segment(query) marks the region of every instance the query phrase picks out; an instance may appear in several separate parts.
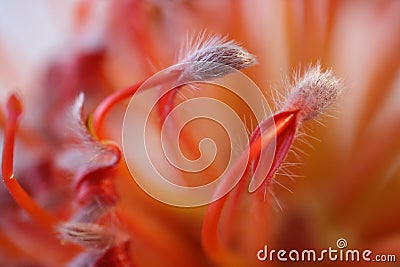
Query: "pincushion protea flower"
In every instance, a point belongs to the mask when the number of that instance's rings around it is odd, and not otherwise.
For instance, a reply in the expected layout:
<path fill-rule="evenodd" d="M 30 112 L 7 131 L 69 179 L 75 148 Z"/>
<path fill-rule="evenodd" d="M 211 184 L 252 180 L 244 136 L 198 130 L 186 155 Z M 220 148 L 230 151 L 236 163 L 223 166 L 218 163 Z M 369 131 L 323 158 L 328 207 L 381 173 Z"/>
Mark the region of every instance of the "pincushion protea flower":
<path fill-rule="evenodd" d="M 101 139 L 100 131 L 103 119 L 112 106 L 125 98 L 134 95 L 144 82 L 140 82 L 132 86 L 112 94 L 100 103 L 85 125 L 83 113 L 84 95 L 80 93 L 72 107 L 70 113 L 71 120 L 70 124 L 78 143 L 78 149 L 74 149 L 65 156 L 61 161 L 65 168 L 74 172 L 74 199 L 77 206 L 73 215 L 69 220 L 56 218 L 39 206 L 20 185 L 13 175 L 13 159 L 14 141 L 18 120 L 22 112 L 22 104 L 16 95 L 12 95 L 7 102 L 6 113 L 6 121 L 2 167 L 2 176 L 8 190 L 19 205 L 25 211 L 39 224 L 51 231 L 57 229 L 61 243 L 69 243 L 76 244 L 87 250 L 82 253 L 70 263 L 74 266 L 133 266 L 129 250 L 130 237 L 124 225 L 115 220 L 111 214 L 116 213 L 120 221 L 130 221 L 124 214 L 114 208 L 119 198 L 115 188 L 115 168 L 121 157 L 120 147 L 112 142 Z M 216 36 L 203 42 L 202 37 L 198 38 L 197 50 L 190 52 L 180 60 L 184 65 L 177 64 L 177 72 L 167 79 L 171 80 L 177 79 L 177 84 L 182 83 L 183 77 L 192 76 L 202 80 L 219 78 L 235 70 L 249 67 L 255 63 L 255 57 L 239 46 Z M 91 158 L 74 168 L 76 159 L 83 161 L 85 153 Z M 165 80 L 161 79 L 152 83 L 153 85 L 162 85 Z M 214 70 L 212 63 L 218 64 Z M 169 106 L 171 103 L 162 103 Z"/>
<path fill-rule="evenodd" d="M 108 266 L 128 264 L 139 266 L 269 266 L 288 266 L 288 262 L 258 262 L 256 252 L 265 245 L 276 248 L 296 249 L 334 247 L 338 237 L 346 237 L 351 248 L 369 248 L 376 253 L 399 254 L 398 212 L 399 142 L 398 78 L 399 64 L 399 1 L 372 2 L 338 1 L 303 2 L 275 1 L 164 2 L 158 1 L 121 1 L 104 9 L 95 1 L 81 1 L 77 10 L 73 41 L 79 45 L 67 52 L 47 69 L 48 75 L 39 86 L 20 87 L 18 81 L 3 77 L 19 77 L 21 58 L 9 53 L 12 36 L 1 36 L 0 53 L 10 64 L 0 66 L 1 86 L 9 91 L 19 87 L 24 106 L 24 116 L 17 134 L 14 161 L 15 177 L 27 192 L 25 200 L 33 197 L 41 211 L 33 205 L 27 205 L 34 217 L 29 217 L 11 201 L 3 188 L 0 192 L 2 219 L 0 223 L 0 263 L 7 266 L 20 265 L 59 266 L 66 264 Z M 80 91 L 85 91 L 85 110 L 91 112 L 110 92 L 148 77 L 152 68 L 148 60 L 157 65 L 169 65 L 173 56 L 169 51 L 176 51 L 189 28 L 205 28 L 217 32 L 227 32 L 257 55 L 260 65 L 247 71 L 268 96 L 275 90 L 269 90 L 270 85 L 279 84 L 282 74 L 298 66 L 320 60 L 323 67 L 332 67 L 336 76 L 345 78 L 348 88 L 338 108 L 337 120 L 326 119 L 327 128 L 300 131 L 321 141 L 310 140 L 314 150 L 296 141 L 292 148 L 310 155 L 299 154 L 303 167 L 293 169 L 299 159 L 289 153 L 267 189 L 264 184 L 253 193 L 246 192 L 250 181 L 241 182 L 226 199 L 221 216 L 210 216 L 209 208 L 184 209 L 169 207 L 147 197 L 132 180 L 122 163 L 102 172 L 102 163 L 115 161 L 114 146 L 104 140 L 105 135 L 117 141 L 121 108 L 114 105 L 116 110 L 96 129 L 94 115 L 88 122 L 89 130 L 81 119 L 75 121 L 84 128 L 72 128 L 72 133 L 84 129 L 91 141 L 82 146 L 82 135 L 73 140 L 76 144 L 64 147 L 66 135 L 64 112 L 73 103 Z M 97 189 L 108 189 L 107 181 L 114 181 L 119 200 L 107 206 L 102 201 L 98 207 L 88 197 Z M 10 137 L 13 131 L 4 132 L 6 157 L 1 160 L 5 166 L 3 178 L 11 178 Z M 276 106 L 283 111 L 299 106 L 299 101 L 289 94 L 287 102 Z M 292 125 L 294 120 L 290 112 L 276 118 L 284 125 Z M 203 215 L 217 221 L 217 229 L 207 230 Z M 60 242 L 60 234 L 79 242 L 86 248 Z M 14 121 L 2 113 L 0 123 L 4 129 Z M 46 230 L 40 225 L 54 225 L 61 226 L 59 233 Z M 87 46 L 82 39 L 98 40 L 99 47 Z M 92 172 L 78 172 L 86 163 L 93 164 Z M 267 195 L 276 197 L 282 211 L 273 211 L 275 200 Z M 52 12 L 63 12 L 63 7 L 52 5 Z M 103 179 L 87 180 L 88 176 L 97 177 L 98 172 Z M 340 262 L 344 266 L 354 266 L 353 262 Z M 337 265 L 326 260 L 321 266 Z M 73 218 L 72 222 L 63 225 L 58 223 Z M 285 180 L 281 173 L 296 181 Z M 289 195 L 284 186 L 294 193 Z M 316 124 L 307 121 L 304 126 Z M 207 236 L 201 240 L 201 231 Z M 176 103 L 167 99 L 171 106 Z M 221 247 L 209 246 L 218 243 Z"/>

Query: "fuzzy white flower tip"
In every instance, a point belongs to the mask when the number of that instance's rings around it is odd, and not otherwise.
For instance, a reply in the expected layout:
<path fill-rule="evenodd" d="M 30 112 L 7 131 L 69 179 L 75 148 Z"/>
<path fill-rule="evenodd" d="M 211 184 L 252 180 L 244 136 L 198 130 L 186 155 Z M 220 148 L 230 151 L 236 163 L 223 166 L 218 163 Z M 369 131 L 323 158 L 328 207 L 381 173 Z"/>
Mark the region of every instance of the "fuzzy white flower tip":
<path fill-rule="evenodd" d="M 178 62 L 184 64 L 184 68 L 182 76 L 201 80 L 210 80 L 218 78 L 238 70 L 250 67 L 258 63 L 256 57 L 234 41 L 218 35 L 206 35 L 204 31 L 196 37 L 189 38 L 181 50 Z"/>
<path fill-rule="evenodd" d="M 323 112 L 334 103 L 343 90 L 343 84 L 341 80 L 334 76 L 331 69 L 323 71 L 319 63 L 314 66 L 310 66 L 301 77 L 299 75 L 295 75 L 294 80 L 291 85 L 291 91 L 284 102 L 282 110 L 286 111 L 293 110 L 299 110 L 298 119 L 301 121 L 305 121 L 313 119 Z"/>

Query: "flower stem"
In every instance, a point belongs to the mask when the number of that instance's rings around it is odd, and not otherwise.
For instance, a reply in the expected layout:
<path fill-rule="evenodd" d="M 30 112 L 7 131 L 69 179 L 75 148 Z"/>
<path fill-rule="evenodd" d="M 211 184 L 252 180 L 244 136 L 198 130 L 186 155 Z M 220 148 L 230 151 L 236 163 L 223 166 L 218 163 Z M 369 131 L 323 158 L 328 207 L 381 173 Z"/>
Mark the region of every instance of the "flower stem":
<path fill-rule="evenodd" d="M 19 118 L 22 113 L 22 106 L 20 101 L 17 96 L 13 94 L 8 100 L 6 108 L 6 117 L 2 162 L 2 174 L 4 182 L 8 190 L 18 205 L 26 211 L 29 215 L 46 228 L 53 229 L 53 227 L 58 221 L 57 219 L 42 208 L 35 202 L 19 184 L 13 173 L 13 160 L 15 137 Z"/>

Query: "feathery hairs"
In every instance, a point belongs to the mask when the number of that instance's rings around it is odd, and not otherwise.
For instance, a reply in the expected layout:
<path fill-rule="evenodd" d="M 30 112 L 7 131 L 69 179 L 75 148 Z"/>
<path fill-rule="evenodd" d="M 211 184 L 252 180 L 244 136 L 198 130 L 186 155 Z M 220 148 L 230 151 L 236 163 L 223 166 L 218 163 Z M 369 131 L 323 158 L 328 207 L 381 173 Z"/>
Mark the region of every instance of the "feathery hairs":
<path fill-rule="evenodd" d="M 109 228 L 95 223 L 69 222 L 67 222 L 58 227 L 58 231 L 60 235 L 60 239 L 69 242 L 75 243 L 87 248 L 96 249 L 103 249 L 107 248 L 112 245 L 114 239 L 114 235 Z"/>
<path fill-rule="evenodd" d="M 224 36 L 212 34 L 206 34 L 205 30 L 196 35 L 188 36 L 186 41 L 180 49 L 178 60 L 178 64 L 185 64 L 182 77 L 186 78 L 190 78 L 198 80 L 211 80 L 219 78 L 232 72 L 253 66 L 258 63 L 257 62 L 256 56 L 250 53 L 236 42 L 232 40 L 228 40 L 227 36 Z"/>
<path fill-rule="evenodd" d="M 341 94 L 344 88 L 342 80 L 341 80 L 334 76 L 332 70 L 330 69 L 323 70 L 318 61 L 315 66 L 310 65 L 302 75 L 301 77 L 299 72 L 296 72 L 293 78 L 293 82 L 289 83 L 291 90 L 283 104 L 282 109 L 286 111 L 291 110 L 299 110 L 298 114 L 298 118 L 301 122 L 313 119 L 330 107 Z"/>

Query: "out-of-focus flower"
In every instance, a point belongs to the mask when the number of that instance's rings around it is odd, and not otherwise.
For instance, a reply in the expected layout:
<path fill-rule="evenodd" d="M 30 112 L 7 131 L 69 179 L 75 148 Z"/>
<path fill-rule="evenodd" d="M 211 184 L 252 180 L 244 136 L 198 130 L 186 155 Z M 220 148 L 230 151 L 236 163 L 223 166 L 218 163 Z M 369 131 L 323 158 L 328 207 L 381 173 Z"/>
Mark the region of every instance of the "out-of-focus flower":
<path fill-rule="evenodd" d="M 269 249 L 298 250 L 336 248 L 336 239 L 345 238 L 349 249 L 370 249 L 374 255 L 395 255 L 400 260 L 399 196 L 400 174 L 400 50 L 400 3 L 396 1 L 246 1 L 239 0 L 207 1 L 121 0 L 112 4 L 101 1 L 76 1 L 69 4 L 53 3 L 32 3 L 30 8 L 6 1 L 0 12 L 0 82 L 2 103 L 6 103 L 11 91 L 17 90 L 24 106 L 19 129 L 7 128 L 17 123 L 14 112 L 18 98 L 10 97 L 8 109 L 0 115 L 0 123 L 6 147 L 2 159 L 4 179 L 15 178 L 27 193 L 20 203 L 33 216 L 28 216 L 9 196 L 4 185 L 0 189 L 0 265 L 11 266 L 241 266 L 298 266 L 300 262 L 260 261 L 256 253 L 267 245 Z M 245 65 L 234 69 L 252 66 L 254 61 L 242 46 L 257 55 L 258 65 L 243 71 L 257 83 L 275 109 L 297 109 L 304 104 L 293 94 L 283 106 L 274 102 L 274 95 L 286 95 L 285 89 L 290 85 L 280 82 L 284 74 L 316 62 L 333 70 L 336 76 L 343 78 L 346 89 L 335 105 L 332 118 L 322 113 L 323 127 L 314 122 L 305 121 L 293 148 L 269 184 L 252 193 L 246 191 L 251 177 L 247 176 L 225 197 L 208 207 L 184 208 L 168 206 L 148 196 L 132 179 L 127 167 L 120 162 L 121 133 L 124 104 L 114 105 L 134 93 L 153 72 L 176 63 L 176 56 L 188 33 L 205 30 L 240 41 L 240 46 L 232 42 L 211 42 L 202 47 L 214 48 L 217 43 L 223 47 L 214 51 L 225 65 L 232 55 L 247 55 Z M 196 142 L 209 135 L 222 142 L 213 165 L 197 178 L 208 181 L 222 170 L 231 150 L 241 154 L 243 147 L 226 148 L 227 134 L 205 123 L 190 129 L 182 129 L 182 153 L 195 160 L 199 153 Z M 159 103 L 167 106 L 167 113 L 184 100 L 177 97 L 181 92 L 185 98 L 212 97 L 229 104 L 240 116 L 251 117 L 250 112 L 239 104 L 234 96 L 200 85 L 198 89 L 189 88 L 190 95 L 183 87 Z M 39 48 L 45 44 L 22 38 L 32 34 L 19 27 L 18 21 L 26 24 L 30 19 L 45 18 L 37 22 L 39 40 L 59 40 L 49 55 Z M 150 134 L 157 145 L 163 119 L 152 117 Z M 127 88 L 128 93 L 109 102 L 101 102 L 120 88 Z M 214 62 L 215 57 L 194 52 L 187 58 Z M 176 171 L 170 166 L 166 169 L 185 182 L 189 173 Z M 106 103 L 108 116 L 95 116 L 100 103 Z M 47 20 L 54 23 L 54 30 L 40 31 Z M 326 259 L 315 266 L 332 266 L 337 263 Z M 359 266 L 360 263 L 342 261 L 341 266 Z M 15 134 L 16 143 L 14 156 L 10 145 Z M 203 223 L 205 218 L 215 227 L 211 230 Z M 25 20 L 15 10 L 28 12 Z M 206 80 L 212 79 L 206 69 L 202 70 Z M 336 94 L 323 95 L 328 103 Z M 245 120 L 250 131 L 258 129 Z M 163 155 L 161 149 L 155 151 L 161 161 Z M 310 96 L 321 96 L 318 91 L 311 91 Z M 322 73 L 322 78 L 330 77 L 330 72 Z M 324 106 L 305 113 L 310 115 Z M 39 51 L 43 57 L 31 56 Z M 305 78 L 299 87 L 307 83 Z"/>

